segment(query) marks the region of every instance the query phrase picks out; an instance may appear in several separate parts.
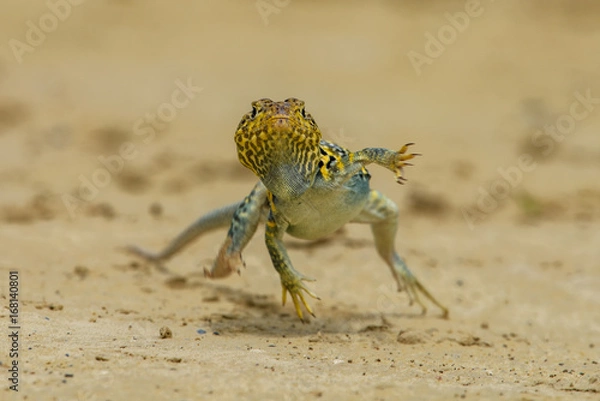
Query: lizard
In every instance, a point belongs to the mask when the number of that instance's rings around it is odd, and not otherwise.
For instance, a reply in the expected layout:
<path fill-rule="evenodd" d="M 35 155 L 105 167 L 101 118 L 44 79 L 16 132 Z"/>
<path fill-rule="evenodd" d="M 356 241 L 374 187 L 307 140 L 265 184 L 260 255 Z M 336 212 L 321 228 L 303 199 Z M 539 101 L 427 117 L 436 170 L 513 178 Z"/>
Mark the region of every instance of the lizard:
<path fill-rule="evenodd" d="M 235 272 L 240 273 L 245 264 L 242 258 L 242 251 L 252 238 L 261 222 L 265 224 L 265 242 L 273 265 L 280 277 L 283 306 L 289 293 L 298 317 L 305 322 L 302 306 L 314 317 L 314 312 L 304 296 L 321 299 L 305 284 L 313 280 L 294 268 L 282 240 L 285 233 L 300 239 L 316 240 L 332 234 L 347 223 L 361 223 L 370 224 L 377 252 L 390 268 L 399 291 L 406 290 L 411 304 L 420 304 L 423 315 L 427 309 L 420 297 L 420 293 L 441 309 L 443 318 L 448 318 L 448 311 L 420 282 L 396 251 L 394 243 L 397 230 L 398 206 L 381 192 L 370 188 L 370 174 L 365 166 L 371 164 L 379 165 L 395 173 L 397 183 L 405 183 L 404 167 L 413 165 L 408 161 L 421 154 L 407 151 L 415 143 L 407 143 L 397 151 L 381 148 L 367 148 L 357 151 L 352 151 L 322 138 L 322 134 L 311 114 L 306 111 L 304 101 L 294 98 L 279 101 L 263 98 L 251 103 L 252 109 L 243 116 L 234 135 L 239 161 L 260 179 L 244 200 L 213 211 L 197 219 L 158 253 L 153 253 L 136 246 L 128 246 L 127 251 L 159 266 L 204 233 L 229 226 L 226 238 L 210 269 L 203 269 L 207 278 L 224 278 Z"/>

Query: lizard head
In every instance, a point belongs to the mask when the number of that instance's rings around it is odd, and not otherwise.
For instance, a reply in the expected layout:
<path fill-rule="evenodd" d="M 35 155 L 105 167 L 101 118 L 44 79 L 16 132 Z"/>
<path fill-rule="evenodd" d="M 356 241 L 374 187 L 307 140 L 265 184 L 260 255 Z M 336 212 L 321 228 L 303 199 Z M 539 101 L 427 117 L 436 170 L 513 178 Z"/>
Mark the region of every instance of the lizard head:
<path fill-rule="evenodd" d="M 305 109 L 303 101 L 291 97 L 279 103 L 266 98 L 252 102 L 252 110 L 243 116 L 235 134 L 235 140 L 240 162 L 256 174 L 267 188 L 277 197 L 287 199 L 298 197 L 313 184 L 318 168 L 320 156 L 319 145 L 322 135 L 317 125 L 309 113 Z"/>

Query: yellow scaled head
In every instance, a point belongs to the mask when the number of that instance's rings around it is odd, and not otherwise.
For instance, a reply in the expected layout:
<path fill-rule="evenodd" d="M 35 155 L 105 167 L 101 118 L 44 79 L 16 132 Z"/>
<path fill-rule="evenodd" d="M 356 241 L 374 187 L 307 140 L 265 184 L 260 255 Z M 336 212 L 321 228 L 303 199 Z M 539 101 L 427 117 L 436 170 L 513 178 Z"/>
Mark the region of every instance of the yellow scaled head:
<path fill-rule="evenodd" d="M 287 198 L 299 196 L 312 185 L 317 170 L 320 157 L 319 148 L 319 143 L 322 138 L 321 132 L 309 113 L 305 111 L 304 102 L 298 99 L 290 98 L 278 103 L 265 98 L 253 102 L 251 111 L 243 116 L 235 134 L 235 140 L 240 162 L 255 173 L 263 183 L 275 196 Z"/>

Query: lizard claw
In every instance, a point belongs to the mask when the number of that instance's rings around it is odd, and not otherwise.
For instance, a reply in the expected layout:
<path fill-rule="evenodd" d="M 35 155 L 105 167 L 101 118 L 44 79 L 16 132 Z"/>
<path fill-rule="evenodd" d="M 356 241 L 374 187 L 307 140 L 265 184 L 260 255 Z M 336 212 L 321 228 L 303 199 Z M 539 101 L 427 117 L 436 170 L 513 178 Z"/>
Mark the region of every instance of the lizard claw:
<path fill-rule="evenodd" d="M 405 182 L 408 181 L 407 179 L 402 176 L 403 172 L 402 170 L 399 176 L 398 174 L 396 180 L 398 184 L 404 185 Z"/>
<path fill-rule="evenodd" d="M 282 305 L 285 305 L 287 300 L 287 293 L 289 292 L 293 302 L 297 315 L 303 323 L 307 322 L 304 318 L 300 302 L 309 313 L 314 317 L 316 317 L 312 309 L 305 299 L 303 292 L 304 292 L 313 298 L 320 300 L 320 298 L 303 284 L 302 281 L 314 281 L 316 280 L 298 274 L 290 280 L 285 282 L 282 279 Z"/>
<path fill-rule="evenodd" d="M 406 143 L 397 153 L 397 155 L 394 168 L 396 173 L 396 180 L 398 184 L 403 184 L 408 180 L 404 176 L 404 166 L 413 166 L 413 164 L 406 161 L 412 159 L 417 156 L 421 156 L 421 153 L 407 153 L 409 147 L 415 144 L 413 143 Z"/>

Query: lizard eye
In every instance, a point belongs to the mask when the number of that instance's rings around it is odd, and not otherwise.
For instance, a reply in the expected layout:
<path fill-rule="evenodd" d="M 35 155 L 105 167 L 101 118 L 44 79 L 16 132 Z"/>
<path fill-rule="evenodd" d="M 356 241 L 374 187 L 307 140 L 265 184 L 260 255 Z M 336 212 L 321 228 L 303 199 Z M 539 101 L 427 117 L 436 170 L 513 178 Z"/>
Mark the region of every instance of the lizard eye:
<path fill-rule="evenodd" d="M 258 111 L 257 107 L 254 106 L 253 105 L 252 110 L 250 115 L 251 119 L 254 119 L 256 116 L 258 112 Z"/>

